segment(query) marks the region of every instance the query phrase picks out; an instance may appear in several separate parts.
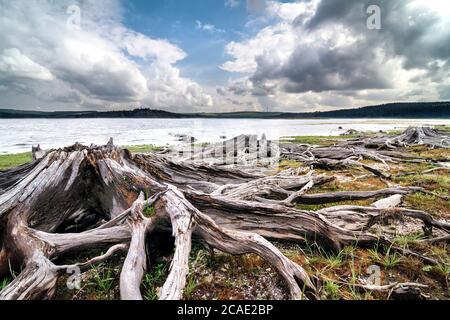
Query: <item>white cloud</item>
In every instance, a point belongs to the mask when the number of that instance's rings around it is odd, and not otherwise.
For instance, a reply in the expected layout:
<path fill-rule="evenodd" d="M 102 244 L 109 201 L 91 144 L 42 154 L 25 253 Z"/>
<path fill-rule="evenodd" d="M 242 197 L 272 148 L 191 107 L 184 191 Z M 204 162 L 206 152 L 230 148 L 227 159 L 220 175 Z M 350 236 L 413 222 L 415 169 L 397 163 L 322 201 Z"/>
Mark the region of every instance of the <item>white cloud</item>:
<path fill-rule="evenodd" d="M 24 55 L 16 48 L 10 48 L 4 50 L 0 57 L 0 71 L 2 77 L 24 78 L 49 81 L 55 78 L 50 71 L 44 67 L 33 61 L 28 57 Z"/>
<path fill-rule="evenodd" d="M 225 30 L 218 28 L 211 24 L 200 22 L 202 21 L 197 20 L 196 23 L 196 29 L 212 33 L 224 33 L 225 31 Z"/>
<path fill-rule="evenodd" d="M 187 111 L 197 110 L 202 107 L 212 106 L 212 98 L 194 81 L 180 76 L 180 71 L 173 65 L 187 56 L 181 48 L 164 39 L 155 39 L 129 29 L 122 24 L 122 9 L 120 0 L 106 1 L 90 0 L 80 1 L 64 0 L 56 2 L 49 0 L 35 2 L 22 2 L 0 1 L 1 14 L 0 27 L 0 86 L 10 88 L 8 95 L 0 95 L 0 107 L 32 108 L 39 104 L 49 108 L 103 108 L 108 106 L 125 107 L 151 103 L 151 107 L 168 109 L 181 106 Z M 67 7 L 77 3 L 81 9 L 81 26 L 79 30 L 67 27 Z"/>
<path fill-rule="evenodd" d="M 156 39 L 152 39 L 144 35 L 122 27 L 119 27 L 113 30 L 114 41 L 121 47 L 126 49 L 128 54 L 135 57 L 139 57 L 145 59 L 153 59 L 162 62 L 172 64 L 177 62 L 186 58 L 186 53 L 175 45 L 166 40 Z"/>

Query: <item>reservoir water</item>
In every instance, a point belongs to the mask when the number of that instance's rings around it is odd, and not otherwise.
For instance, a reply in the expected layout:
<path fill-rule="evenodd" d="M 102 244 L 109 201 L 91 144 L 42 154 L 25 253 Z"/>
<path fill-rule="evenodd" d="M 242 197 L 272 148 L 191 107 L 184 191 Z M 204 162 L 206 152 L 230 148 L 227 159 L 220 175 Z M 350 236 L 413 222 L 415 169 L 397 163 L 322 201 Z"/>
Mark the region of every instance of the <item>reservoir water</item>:
<path fill-rule="evenodd" d="M 317 120 L 303 119 L 281 120 L 241 119 L 0 119 L 0 154 L 30 151 L 32 145 L 40 144 L 43 149 L 50 149 L 68 146 L 77 142 L 88 145 L 93 144 L 106 144 L 110 137 L 113 137 L 116 145 L 134 145 L 151 144 L 159 146 L 179 144 L 177 135 L 187 135 L 195 137 L 198 142 L 217 142 L 225 137 L 229 139 L 240 134 L 266 134 L 267 138 L 272 139 L 288 136 L 301 136 L 320 135 L 324 136 L 339 135 L 349 129 L 378 131 L 383 130 L 403 129 L 409 126 L 436 125 L 450 125 L 450 119 L 437 120 L 431 119 L 341 119 Z"/>

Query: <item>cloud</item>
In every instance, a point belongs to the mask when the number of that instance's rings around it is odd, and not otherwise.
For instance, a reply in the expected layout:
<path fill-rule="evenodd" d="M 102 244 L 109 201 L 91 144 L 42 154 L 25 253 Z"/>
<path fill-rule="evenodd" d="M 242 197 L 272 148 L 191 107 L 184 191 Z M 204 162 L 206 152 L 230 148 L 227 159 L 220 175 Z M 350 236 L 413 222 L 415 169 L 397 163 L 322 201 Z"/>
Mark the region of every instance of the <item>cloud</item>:
<path fill-rule="evenodd" d="M 438 87 L 438 91 L 440 96 L 440 99 L 448 101 L 450 101 L 450 85 L 443 85 Z"/>
<path fill-rule="evenodd" d="M 239 0 L 225 0 L 225 7 L 233 9 L 234 8 L 239 6 L 240 4 Z"/>
<path fill-rule="evenodd" d="M 352 103 L 349 107 L 364 103 L 407 97 L 407 93 L 419 86 L 429 86 L 429 91 L 420 95 L 421 99 L 434 99 L 446 96 L 447 90 L 442 85 L 450 85 L 450 15 L 450 6 L 437 1 L 407 0 L 395 1 L 379 0 L 375 2 L 382 8 L 382 30 L 369 30 L 366 26 L 367 15 L 365 10 L 373 1 L 310 0 L 285 3 L 274 1 L 248 1 L 247 5 L 256 6 L 263 16 L 260 28 L 254 36 L 239 42 L 229 42 L 224 51 L 232 58 L 221 65 L 221 69 L 242 75 L 227 86 L 230 94 L 246 96 L 252 95 L 261 103 L 261 97 L 276 97 L 277 101 L 269 101 L 274 108 L 289 107 L 291 102 L 301 106 L 305 100 L 317 107 L 334 107 L 333 99 Z M 439 92 L 437 85 L 441 85 Z M 343 95 L 350 98 L 343 99 Z"/>
<path fill-rule="evenodd" d="M 212 105 L 212 98 L 195 82 L 181 76 L 175 64 L 188 56 L 181 48 L 165 39 L 155 39 L 130 29 L 122 24 L 123 9 L 121 1 L 100 1 L 88 0 L 80 1 L 64 0 L 56 2 L 49 0 L 35 2 L 20 2 L 0 1 L 1 14 L 0 27 L 0 85 L 9 89 L 8 95 L 0 95 L 0 107 L 16 106 L 22 108 L 33 108 L 37 105 L 43 105 L 48 108 L 104 108 L 110 105 L 124 107 L 148 104 L 153 107 L 169 109 L 175 106 L 187 111 Z M 81 11 L 80 29 L 68 27 L 67 19 L 71 16 L 66 11 L 69 5 L 78 4 Z"/>
<path fill-rule="evenodd" d="M 196 23 L 196 29 L 212 33 L 225 33 L 225 30 L 218 28 L 211 24 L 203 23 L 201 21 L 197 20 Z"/>
<path fill-rule="evenodd" d="M 33 61 L 28 57 L 24 55 L 16 48 L 10 48 L 8 49 L 4 49 L 3 53 L 0 56 L 0 71 L 2 77 L 21 78 L 34 79 L 39 80 L 43 80 L 48 81 L 53 79 L 54 77 L 50 71 L 46 68 Z"/>

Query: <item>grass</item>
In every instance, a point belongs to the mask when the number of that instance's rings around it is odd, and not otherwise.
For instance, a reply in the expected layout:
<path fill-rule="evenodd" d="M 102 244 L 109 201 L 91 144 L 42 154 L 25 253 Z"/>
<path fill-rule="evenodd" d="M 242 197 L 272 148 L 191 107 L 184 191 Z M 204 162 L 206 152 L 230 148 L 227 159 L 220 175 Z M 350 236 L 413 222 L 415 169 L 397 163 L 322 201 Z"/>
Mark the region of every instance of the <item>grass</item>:
<path fill-rule="evenodd" d="M 327 146 L 334 145 L 336 141 L 347 139 L 355 138 L 359 135 L 344 135 L 340 136 L 304 136 L 284 137 L 279 140 L 285 142 L 298 143 L 303 144 L 318 145 Z"/>
<path fill-rule="evenodd" d="M 145 276 L 143 282 L 143 296 L 145 300 L 158 300 L 158 292 L 157 290 L 158 286 L 162 285 L 168 271 L 168 267 L 166 263 L 157 263 Z"/>
<path fill-rule="evenodd" d="M 185 288 L 184 289 L 183 294 L 186 299 L 191 299 L 194 292 L 198 285 L 195 277 L 191 275 L 191 276 L 188 277 Z"/>
<path fill-rule="evenodd" d="M 438 197 L 432 195 L 422 194 L 412 194 L 414 195 L 409 195 L 405 197 L 404 201 L 406 205 L 415 209 L 425 211 L 435 215 L 444 217 L 450 213 L 450 201 L 442 199 Z"/>
<path fill-rule="evenodd" d="M 440 125 L 439 126 L 435 126 L 434 129 L 438 129 L 437 130 L 450 132 L 450 126 Z"/>
<path fill-rule="evenodd" d="M 8 277 L 4 278 L 0 283 L 0 290 L 2 290 L 11 283 L 12 280 Z"/>
<path fill-rule="evenodd" d="M 279 165 L 281 169 L 288 169 L 290 168 L 295 169 L 299 168 L 304 167 L 304 164 L 300 162 L 289 160 L 284 160 L 280 161 Z"/>
<path fill-rule="evenodd" d="M 401 235 L 396 237 L 393 241 L 395 243 L 404 248 L 408 248 L 411 244 L 415 244 L 416 242 L 421 240 L 423 239 L 423 235 L 416 233 L 412 233 L 414 234 Z"/>
<path fill-rule="evenodd" d="M 90 286 L 94 287 L 96 291 L 102 294 L 109 294 L 114 285 L 114 282 L 116 278 L 116 270 L 108 266 L 104 262 L 92 268 L 92 277 L 89 283 Z"/>
<path fill-rule="evenodd" d="M 386 133 L 389 135 L 396 136 L 401 134 L 405 131 L 403 130 L 388 130 Z"/>
<path fill-rule="evenodd" d="M 331 207 L 336 206 L 346 205 L 359 206 L 368 206 L 374 202 L 374 200 L 370 199 L 366 200 L 344 201 L 339 202 L 315 205 L 301 204 L 296 205 L 296 208 L 300 210 L 315 211 L 321 210 L 322 209 Z"/>
<path fill-rule="evenodd" d="M 368 252 L 371 257 L 373 261 L 380 264 L 387 269 L 395 268 L 397 266 L 402 262 L 403 258 L 403 257 L 395 252 L 393 254 L 391 251 L 391 247 L 387 249 L 385 254 L 379 253 L 377 248 L 373 249 L 369 249 Z"/>
<path fill-rule="evenodd" d="M 5 155 L 0 155 L 0 170 L 4 170 L 16 167 L 22 165 L 26 163 L 31 162 L 32 158 L 31 152 L 26 152 L 28 153 L 9 154 Z"/>
<path fill-rule="evenodd" d="M 9 154 L 4 155 L 0 155 L 0 170 L 5 170 L 13 168 L 28 163 L 32 161 L 32 155 L 30 151 L 25 153 Z M 133 153 L 143 153 L 160 150 L 162 148 L 152 145 L 138 145 L 136 146 L 124 146 L 121 148 L 127 149 Z"/>
<path fill-rule="evenodd" d="M 436 272 L 447 279 L 447 282 L 450 278 L 450 267 L 449 265 L 441 264 L 437 264 L 437 265 L 433 267 L 434 271 Z"/>
<path fill-rule="evenodd" d="M 144 153 L 153 151 L 157 151 L 161 149 L 162 148 L 152 145 L 137 145 L 133 146 L 122 146 L 122 148 L 127 149 L 131 152 L 134 153 Z"/>
<path fill-rule="evenodd" d="M 322 287 L 322 289 L 326 299 L 335 300 L 339 300 L 341 297 L 340 290 L 340 286 L 334 282 L 332 281 L 327 281 L 329 280 L 325 281 Z"/>

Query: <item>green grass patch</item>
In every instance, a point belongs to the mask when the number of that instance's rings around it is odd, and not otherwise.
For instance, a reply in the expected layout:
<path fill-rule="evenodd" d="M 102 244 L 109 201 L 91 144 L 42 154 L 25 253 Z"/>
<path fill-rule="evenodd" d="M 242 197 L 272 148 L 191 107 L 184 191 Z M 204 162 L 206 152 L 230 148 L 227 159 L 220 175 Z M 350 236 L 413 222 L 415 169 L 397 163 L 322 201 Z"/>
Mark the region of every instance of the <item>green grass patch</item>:
<path fill-rule="evenodd" d="M 404 248 L 408 248 L 411 244 L 414 244 L 423 239 L 423 235 L 418 233 L 412 233 L 414 234 L 401 235 L 397 236 L 393 241 L 395 243 Z"/>
<path fill-rule="evenodd" d="M 418 210 L 426 211 L 439 216 L 445 216 L 445 215 L 449 216 L 450 210 L 450 201 L 431 195 L 419 193 L 409 195 L 405 197 L 405 202 L 408 206 Z M 448 189 L 446 190 L 440 190 L 437 192 L 449 195 L 448 194 Z"/>
<path fill-rule="evenodd" d="M 397 177 L 393 179 L 395 183 L 396 182 L 406 186 L 414 186 L 423 187 L 431 191 L 443 191 L 443 194 L 449 194 L 450 186 L 450 175 L 433 175 L 413 174 L 415 175 L 410 175 Z"/>
<path fill-rule="evenodd" d="M 153 217 L 155 214 L 156 213 L 155 208 L 154 206 L 150 206 L 146 205 L 143 210 L 143 213 L 145 217 L 150 218 L 148 217 Z"/>
<path fill-rule="evenodd" d="M 450 132 L 450 126 L 440 125 L 439 126 L 435 126 L 434 129 L 436 129 L 442 131 Z"/>
<path fill-rule="evenodd" d="M 134 153 L 143 153 L 161 150 L 161 148 L 153 145 L 138 145 L 134 146 L 122 146 L 122 148 L 127 149 L 131 152 Z"/>
<path fill-rule="evenodd" d="M 386 131 L 386 133 L 387 135 L 396 136 L 401 134 L 405 132 L 405 130 L 399 129 L 395 130 L 390 130 Z"/>
<path fill-rule="evenodd" d="M 350 201 L 352 200 L 333 203 L 323 204 L 314 205 L 302 204 L 298 204 L 297 203 L 296 208 L 300 210 L 313 211 L 317 211 L 322 209 L 329 208 L 335 206 L 342 206 L 346 205 L 357 206 L 369 206 L 376 201 L 373 199 L 366 199 L 368 200 L 364 200 Z"/>
<path fill-rule="evenodd" d="M 0 170 L 5 170 L 13 168 L 22 165 L 26 163 L 31 162 L 32 158 L 31 152 L 25 152 L 27 153 L 10 154 L 4 155 L 0 155 Z"/>
<path fill-rule="evenodd" d="M 114 268 L 110 267 L 104 263 L 100 264 L 92 268 L 92 277 L 90 282 L 90 286 L 94 287 L 96 292 L 97 291 L 103 294 L 106 294 L 110 292 L 114 285 L 114 282 L 116 278 L 116 271 Z"/>
<path fill-rule="evenodd" d="M 297 169 L 303 167 L 304 167 L 304 165 L 303 163 L 291 160 L 281 160 L 279 164 L 280 168 L 285 169 Z"/>
<path fill-rule="evenodd" d="M 305 144 L 318 145 L 327 146 L 334 145 L 336 141 L 354 138 L 358 137 L 358 135 L 344 135 L 340 136 L 300 136 L 288 137 L 284 137 L 280 139 L 283 142 Z"/>
<path fill-rule="evenodd" d="M 322 287 L 323 294 L 324 294 L 326 299 L 333 300 L 339 300 L 341 297 L 340 290 L 340 286 L 334 282 L 332 281 L 325 281 Z"/>
<path fill-rule="evenodd" d="M 143 291 L 143 296 L 145 300 L 158 300 L 158 295 L 157 288 L 163 284 L 166 276 L 168 272 L 168 265 L 165 263 L 158 263 L 145 275 L 143 283 L 144 293 Z"/>
<path fill-rule="evenodd" d="M 402 261 L 403 257 L 395 252 L 393 253 L 391 252 L 391 248 L 388 248 L 385 254 L 378 252 L 378 249 L 369 249 L 368 251 L 369 255 L 374 262 L 381 264 L 384 268 L 389 269 L 394 268 L 399 265 Z"/>
<path fill-rule="evenodd" d="M 2 290 L 12 282 L 11 278 L 7 277 L 5 278 L 4 279 L 0 281 L 0 290 Z"/>

